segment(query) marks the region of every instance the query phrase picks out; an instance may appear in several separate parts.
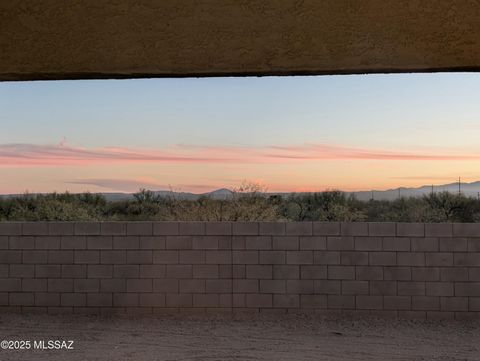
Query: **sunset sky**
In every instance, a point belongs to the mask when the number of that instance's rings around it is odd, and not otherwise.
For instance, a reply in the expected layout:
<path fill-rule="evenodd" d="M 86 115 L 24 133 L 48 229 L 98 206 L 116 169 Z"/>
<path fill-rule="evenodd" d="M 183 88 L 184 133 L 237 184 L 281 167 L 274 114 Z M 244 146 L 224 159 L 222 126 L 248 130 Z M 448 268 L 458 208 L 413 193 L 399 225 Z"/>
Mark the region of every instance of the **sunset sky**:
<path fill-rule="evenodd" d="M 35 82 L 0 82 L 0 193 L 47 192 L 58 191 L 133 192 L 142 187 L 155 190 L 170 189 L 200 193 L 223 187 L 236 187 L 244 180 L 262 183 L 271 191 L 319 191 L 327 189 L 358 190 L 382 189 L 454 182 L 460 175 L 464 181 L 480 180 L 480 74 L 474 73 L 447 74 L 358 75 L 350 76 L 116 80 Z"/>

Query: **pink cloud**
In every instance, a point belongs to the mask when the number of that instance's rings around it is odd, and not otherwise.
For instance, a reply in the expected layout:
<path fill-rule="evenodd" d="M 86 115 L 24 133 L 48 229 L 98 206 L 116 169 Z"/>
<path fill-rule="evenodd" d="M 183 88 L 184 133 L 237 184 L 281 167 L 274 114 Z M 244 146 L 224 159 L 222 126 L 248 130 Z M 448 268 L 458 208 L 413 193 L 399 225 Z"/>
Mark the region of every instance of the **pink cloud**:
<path fill-rule="evenodd" d="M 20 144 L 0 144 L 0 166 L 6 167 L 23 166 L 67 166 L 99 164 L 158 163 L 271 163 L 304 161 L 349 159 L 354 160 L 374 160 L 441 161 L 480 160 L 480 154 L 458 154 L 440 152 L 433 149 L 431 151 L 411 152 L 357 148 L 320 144 L 311 144 L 288 146 L 245 147 L 225 146 L 202 146 L 180 145 L 159 149 L 138 149 L 119 147 L 85 148 L 68 146 L 63 144 L 55 145 Z"/>

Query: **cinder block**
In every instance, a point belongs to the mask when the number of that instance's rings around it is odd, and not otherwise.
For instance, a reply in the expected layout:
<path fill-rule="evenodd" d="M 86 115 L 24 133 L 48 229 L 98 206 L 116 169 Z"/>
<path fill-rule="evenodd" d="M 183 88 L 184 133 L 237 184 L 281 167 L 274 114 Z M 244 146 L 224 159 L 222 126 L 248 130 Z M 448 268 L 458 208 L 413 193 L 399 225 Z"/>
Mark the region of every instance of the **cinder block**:
<path fill-rule="evenodd" d="M 285 222 L 259 222 L 259 233 L 260 235 L 273 236 L 284 236 L 286 233 L 286 226 Z"/>
<path fill-rule="evenodd" d="M 139 265 L 113 265 L 113 277 L 116 278 L 138 278 L 139 276 Z"/>
<path fill-rule="evenodd" d="M 179 281 L 179 287 L 180 293 L 205 293 L 205 280 L 195 279 L 183 279 Z"/>
<path fill-rule="evenodd" d="M 302 265 L 313 264 L 313 252 L 311 251 L 287 251 L 286 254 L 286 263 L 289 264 L 297 264 Z"/>
<path fill-rule="evenodd" d="M 397 291 L 399 296 L 409 296 L 418 295 L 422 296 L 426 294 L 425 291 L 425 282 L 412 282 L 400 281 L 398 282 L 397 283 Z"/>
<path fill-rule="evenodd" d="M 161 293 L 141 293 L 143 294 L 139 294 L 139 306 L 144 307 L 165 307 L 166 301 L 166 299 L 165 294 Z"/>
<path fill-rule="evenodd" d="M 166 306 L 169 307 L 192 307 L 193 305 L 193 299 L 192 294 L 167 294 L 166 297 Z"/>
<path fill-rule="evenodd" d="M 300 250 L 326 250 L 327 246 L 326 240 L 327 240 L 326 236 L 302 236 L 300 237 L 299 238 L 299 246 Z"/>
<path fill-rule="evenodd" d="M 124 222 L 101 222 L 100 225 L 101 233 L 102 235 L 115 236 L 124 236 L 127 234 L 126 231 L 126 223 Z"/>
<path fill-rule="evenodd" d="M 23 263 L 26 264 L 46 264 L 48 260 L 48 255 L 47 251 L 42 251 L 36 250 L 34 251 L 23 251 Z"/>
<path fill-rule="evenodd" d="M 287 293 L 292 294 L 313 294 L 314 292 L 314 281 L 312 280 L 288 280 L 287 279 L 286 284 Z"/>
<path fill-rule="evenodd" d="M 478 266 L 480 263 L 480 255 L 479 251 L 474 253 L 454 253 L 454 265 L 457 266 Z"/>
<path fill-rule="evenodd" d="M 355 296 L 343 295 L 327 295 L 327 300 L 328 308 L 331 309 L 354 309 L 355 307 Z"/>
<path fill-rule="evenodd" d="M 221 250 L 231 250 L 232 248 L 232 236 L 216 236 L 218 240 L 218 249 Z"/>
<path fill-rule="evenodd" d="M 340 234 L 340 223 L 338 222 L 313 222 L 313 235 L 324 236 L 339 236 Z"/>
<path fill-rule="evenodd" d="M 426 260 L 426 266 L 428 267 L 449 266 L 453 266 L 453 253 L 448 252 L 440 252 L 436 253 L 427 253 L 425 254 Z"/>
<path fill-rule="evenodd" d="M 354 279 L 359 280 L 383 280 L 383 267 L 379 266 L 356 266 L 355 275 Z"/>
<path fill-rule="evenodd" d="M 231 269 L 232 270 L 230 278 L 246 278 L 246 266 L 244 265 L 233 265 L 232 264 Z M 222 276 L 221 278 L 223 278 Z"/>
<path fill-rule="evenodd" d="M 384 237 L 382 241 L 382 247 L 383 251 L 405 251 L 407 252 L 411 250 L 410 239 L 411 238 L 405 237 Z"/>
<path fill-rule="evenodd" d="M 153 225 L 153 234 L 156 235 L 166 236 L 169 235 L 179 235 L 179 222 L 154 222 Z"/>
<path fill-rule="evenodd" d="M 438 238 L 430 237 L 414 237 L 412 238 L 411 239 L 411 248 L 413 252 L 437 252 L 439 249 L 439 245 Z"/>
<path fill-rule="evenodd" d="M 480 237 L 480 224 L 478 223 L 454 223 L 453 226 L 453 236 L 456 237 Z"/>
<path fill-rule="evenodd" d="M 153 258 L 153 254 L 151 250 L 127 250 L 126 253 L 127 263 L 130 264 L 152 264 Z"/>
<path fill-rule="evenodd" d="M 100 249 L 102 250 L 107 249 L 112 249 L 113 245 L 113 237 L 111 236 L 87 236 L 87 248 L 90 249 Z"/>
<path fill-rule="evenodd" d="M 35 238 L 32 236 L 10 236 L 9 239 L 9 249 L 20 249 L 24 250 L 29 249 L 34 249 L 35 247 Z"/>
<path fill-rule="evenodd" d="M 455 290 L 455 296 L 468 296 L 479 297 L 480 295 L 480 282 L 455 282 L 455 286 L 454 284 Z"/>
<path fill-rule="evenodd" d="M 399 310 L 398 313 L 398 318 L 402 320 L 425 320 L 426 318 L 426 312 L 424 311 L 415 311 Z"/>
<path fill-rule="evenodd" d="M 74 278 L 67 275 L 63 275 L 62 272 L 62 267 L 85 267 L 87 266 L 83 266 L 63 265 L 64 266 L 58 265 L 45 265 L 39 264 L 41 265 L 35 265 L 35 277 L 38 278 L 58 278 L 62 277 L 67 278 Z M 86 276 L 86 272 L 82 277 L 84 278 Z"/>
<path fill-rule="evenodd" d="M 425 266 L 425 254 L 422 252 L 398 252 L 397 255 L 397 265 L 400 266 L 416 266 L 420 267 Z"/>
<path fill-rule="evenodd" d="M 359 223 L 351 222 L 341 222 L 340 225 L 340 234 L 344 236 L 368 236 L 368 224 L 364 222 L 357 222 Z"/>
<path fill-rule="evenodd" d="M 215 294 L 194 294 L 193 297 L 193 307 L 219 307 L 219 295 Z"/>
<path fill-rule="evenodd" d="M 306 265 L 304 265 L 300 267 L 301 280 L 302 279 L 326 279 L 327 277 L 327 266 L 322 266 L 318 265 L 314 266 Z"/>
<path fill-rule="evenodd" d="M 0 249 L 5 249 L 5 250 L 9 248 L 9 240 L 8 242 L 9 237 L 7 236 L 0 236 Z"/>
<path fill-rule="evenodd" d="M 75 250 L 74 253 L 74 263 L 79 264 L 96 264 L 100 263 L 100 252 L 96 250 L 83 251 L 81 250 Z M 25 258 L 25 253 L 24 255 L 24 260 Z M 40 262 L 36 262 L 34 263 L 38 263 Z M 40 252 L 42 251 L 37 251 Z"/>
<path fill-rule="evenodd" d="M 480 317 L 480 313 L 476 312 L 455 312 L 455 320 L 459 321 L 463 321 L 478 320 Z"/>
<path fill-rule="evenodd" d="M 61 277 L 66 278 L 86 278 L 87 270 L 87 265 L 63 265 L 59 266 L 55 265 L 49 265 L 45 266 L 36 266 L 36 277 L 60 277 L 58 270 L 61 266 Z"/>
<path fill-rule="evenodd" d="M 101 279 L 100 282 L 100 292 L 126 292 L 126 280 L 124 279 Z"/>
<path fill-rule="evenodd" d="M 439 281 L 440 279 L 440 269 L 437 267 L 412 267 L 411 272 L 412 270 L 412 280 L 415 281 Z"/>
<path fill-rule="evenodd" d="M 282 294 L 286 292 L 286 282 L 283 280 L 260 280 L 260 293 L 273 293 Z"/>
<path fill-rule="evenodd" d="M 369 222 L 368 224 L 367 222 L 368 228 L 368 234 L 371 236 L 395 236 L 396 234 L 396 223 L 392 222 Z"/>
<path fill-rule="evenodd" d="M 48 292 L 73 292 L 74 289 L 73 280 L 74 279 L 49 278 L 51 279 L 48 279 L 48 284 L 47 286 Z"/>
<path fill-rule="evenodd" d="M 112 298 L 112 294 L 110 293 L 90 293 L 88 294 L 87 295 L 87 306 L 98 307 L 110 307 L 113 305 Z"/>
<path fill-rule="evenodd" d="M 206 229 L 205 222 L 180 222 L 179 225 L 179 235 L 194 235 L 198 236 L 205 235 L 206 233 Z"/>
<path fill-rule="evenodd" d="M 192 267 L 192 265 L 169 265 L 171 264 L 167 265 L 167 278 L 192 278 L 193 274 Z"/>
<path fill-rule="evenodd" d="M 441 297 L 440 300 L 440 309 L 443 311 L 469 311 L 469 298 L 467 297 Z"/>
<path fill-rule="evenodd" d="M 341 258 L 340 256 L 340 252 L 336 251 L 314 251 L 314 264 L 325 265 L 340 265 Z"/>
<path fill-rule="evenodd" d="M 246 294 L 246 306 L 249 307 L 257 308 L 264 307 L 273 307 L 273 298 L 271 294 Z"/>
<path fill-rule="evenodd" d="M 0 264 L 0 278 L 8 278 L 9 276 L 9 265 L 7 264 Z"/>
<path fill-rule="evenodd" d="M 86 293 L 93 292 L 99 292 L 100 283 L 98 279 L 75 279 L 74 282 L 74 292 L 88 292 Z"/>
<path fill-rule="evenodd" d="M 270 265 L 247 265 L 246 268 L 246 278 L 251 279 L 272 279 L 272 266 Z"/>
<path fill-rule="evenodd" d="M 11 264 L 22 263 L 22 251 L 12 250 L 0 250 L 0 264 Z"/>
<path fill-rule="evenodd" d="M 300 306 L 300 296 L 298 295 L 292 295 L 274 294 L 273 297 L 273 307 L 278 308 L 299 308 Z"/>
<path fill-rule="evenodd" d="M 206 250 L 204 249 L 213 250 L 217 250 L 218 248 L 218 236 L 194 236 L 193 239 L 193 249 L 198 250 Z"/>
<path fill-rule="evenodd" d="M 268 250 L 272 249 L 272 240 L 270 236 L 246 236 L 245 239 L 245 248 L 248 250 Z"/>
<path fill-rule="evenodd" d="M 477 238 L 468 238 L 468 251 L 473 252 L 479 252 L 480 250 L 480 238 L 476 237 Z"/>
<path fill-rule="evenodd" d="M 219 250 L 208 250 L 206 251 L 205 252 L 205 263 L 208 264 L 230 264 L 232 261 L 232 255 L 231 251 Z"/>
<path fill-rule="evenodd" d="M 341 254 L 341 264 L 344 265 L 368 265 L 368 252 L 352 251 L 342 251 Z"/>
<path fill-rule="evenodd" d="M 74 251 L 70 251 L 64 250 L 60 251 L 54 250 L 49 250 L 48 253 L 48 263 L 51 264 L 73 264 L 74 262 Z"/>
<path fill-rule="evenodd" d="M 234 264 L 258 264 L 258 251 L 232 251 L 233 263 Z"/>
<path fill-rule="evenodd" d="M 232 222 L 206 222 L 206 235 L 226 235 L 230 236 L 232 233 Z"/>
<path fill-rule="evenodd" d="M 452 282 L 426 282 L 426 295 L 429 296 L 453 296 L 454 294 L 454 283 Z"/>
<path fill-rule="evenodd" d="M 367 281 L 350 281 L 342 280 L 341 283 L 341 293 L 345 295 L 368 295 L 369 293 L 369 282 Z"/>
<path fill-rule="evenodd" d="M 153 235 L 153 223 L 151 222 L 140 221 L 137 221 L 133 222 L 127 222 L 126 225 L 126 229 L 127 235 L 149 236 Z"/>
<path fill-rule="evenodd" d="M 232 225 L 232 234 L 235 235 L 259 235 L 259 223 L 257 222 L 233 222 Z"/>
<path fill-rule="evenodd" d="M 397 282 L 395 281 L 369 281 L 370 287 L 369 291 L 371 295 L 393 296 L 397 295 Z"/>
<path fill-rule="evenodd" d="M 12 306 L 33 306 L 34 304 L 34 293 L 30 293 L 24 292 L 20 293 L 12 292 L 13 293 L 9 293 L 9 305 Z"/>
<path fill-rule="evenodd" d="M 471 281 L 480 281 L 480 267 L 475 267 L 473 268 L 469 268 L 468 273 L 468 280 Z M 465 279 L 461 279 L 460 281 L 466 281 Z M 454 269 L 456 269 L 455 267 Z"/>
<path fill-rule="evenodd" d="M 328 265 L 328 271 L 327 269 L 329 279 L 355 279 L 355 266 L 342 266 Z"/>
<path fill-rule="evenodd" d="M 232 287 L 233 293 L 258 293 L 259 291 L 259 282 L 258 280 L 250 279 L 234 279 L 233 282 Z M 207 290 L 207 292 L 211 292 L 209 291 Z"/>
<path fill-rule="evenodd" d="M 348 236 L 328 236 L 327 239 L 327 249 L 330 250 L 355 250 L 355 246 L 354 237 Z"/>
<path fill-rule="evenodd" d="M 127 279 L 126 282 L 126 288 L 127 292 L 152 292 L 153 288 L 153 283 L 151 279 Z"/>
<path fill-rule="evenodd" d="M 325 295 L 313 295 L 303 294 L 300 296 L 301 308 L 312 309 L 326 309 L 327 307 L 327 296 Z"/>
<path fill-rule="evenodd" d="M 411 310 L 412 308 L 412 303 L 411 296 L 384 296 L 383 303 L 383 305 L 384 309 L 389 310 Z"/>
<path fill-rule="evenodd" d="M 426 223 L 425 226 L 425 236 L 428 237 L 452 237 L 453 233 L 453 227 L 451 223 Z"/>
<path fill-rule="evenodd" d="M 5 275 L 5 277 L 18 278 L 34 278 L 35 274 L 35 269 L 34 265 L 12 264 L 6 266 L 9 267 L 8 275 Z"/>
<path fill-rule="evenodd" d="M 446 267 L 440 269 L 440 280 L 443 281 L 462 281 L 464 282 L 469 281 L 469 273 L 469 269 L 465 267 Z M 479 275 L 479 279 L 470 279 L 472 281 L 480 281 L 480 273 Z"/>
<path fill-rule="evenodd" d="M 142 249 L 151 249 L 149 250 L 165 249 L 166 245 L 166 241 L 165 236 L 143 236 L 139 237 L 139 248 Z"/>
<path fill-rule="evenodd" d="M 339 295 L 341 292 L 341 281 L 339 280 L 314 280 L 314 290 L 315 294 L 334 294 Z"/>
<path fill-rule="evenodd" d="M 383 309 L 383 297 L 381 296 L 369 295 L 357 295 L 356 298 L 356 304 L 355 302 L 356 309 L 365 310 L 379 310 Z"/>
<path fill-rule="evenodd" d="M 153 288 L 154 292 L 173 293 L 178 293 L 179 289 L 179 281 L 176 279 L 153 279 Z"/>
<path fill-rule="evenodd" d="M 200 279 L 206 279 L 219 278 L 219 269 L 218 265 L 193 265 L 193 278 Z"/>
<path fill-rule="evenodd" d="M 86 306 L 86 294 L 80 293 L 63 293 L 60 295 L 61 299 L 61 306 L 82 307 Z"/>
<path fill-rule="evenodd" d="M 125 264 L 126 262 L 126 251 L 124 250 L 101 250 L 100 253 L 100 263 L 105 264 Z"/>
<path fill-rule="evenodd" d="M 166 239 L 166 249 L 176 249 L 174 250 L 186 249 L 191 250 L 193 247 L 193 237 L 191 236 L 167 236 Z"/>
<path fill-rule="evenodd" d="M 11 236 L 22 235 L 22 223 L 20 222 L 0 222 L 0 236 Z"/>
<path fill-rule="evenodd" d="M 232 280 L 228 279 L 207 279 L 205 282 L 205 287 L 206 293 L 231 293 L 233 289 L 232 282 Z M 258 287 L 257 285 L 257 289 L 256 293 L 258 291 Z M 243 280 L 246 281 L 250 281 L 248 280 Z"/>
<path fill-rule="evenodd" d="M 354 237 L 354 249 L 357 251 L 381 251 L 382 249 L 382 238 L 380 237 Z"/>
<path fill-rule="evenodd" d="M 285 264 L 285 251 L 259 251 L 259 263 L 262 264 Z"/>
<path fill-rule="evenodd" d="M 55 236 L 68 235 L 74 235 L 74 223 L 70 222 L 49 222 L 48 225 L 49 235 Z"/>
<path fill-rule="evenodd" d="M 286 235 L 289 236 L 311 236 L 313 233 L 313 227 L 312 222 L 288 222 L 285 224 L 286 228 Z"/>
<path fill-rule="evenodd" d="M 178 252 L 179 251 L 167 250 L 160 250 L 158 251 L 153 251 L 153 263 L 156 264 L 178 264 L 179 259 Z"/>
<path fill-rule="evenodd" d="M 135 249 L 133 250 L 139 249 L 139 236 L 114 236 L 113 239 L 113 249 Z"/>
<path fill-rule="evenodd" d="M 60 242 L 61 238 L 57 236 L 39 236 L 35 237 L 35 248 L 38 249 L 60 249 Z"/>
<path fill-rule="evenodd" d="M 412 279 L 411 271 L 411 267 L 384 267 L 384 279 L 387 280 L 397 280 L 408 281 Z"/>
<path fill-rule="evenodd" d="M 274 236 L 272 239 L 272 248 L 275 250 L 298 250 L 299 248 L 299 238 L 296 236 Z"/>
<path fill-rule="evenodd" d="M 46 292 L 47 290 L 47 280 L 45 279 L 22 279 L 22 291 L 25 292 Z"/>
<path fill-rule="evenodd" d="M 480 297 L 456 297 L 453 299 L 460 299 L 460 300 L 456 302 L 461 303 L 462 303 L 461 299 L 462 300 L 466 298 L 468 301 L 468 311 L 475 312 L 476 312 L 480 311 Z M 441 301 L 441 305 L 442 309 L 443 309 L 449 300 L 444 300 L 442 297 Z"/>
<path fill-rule="evenodd" d="M 436 311 L 440 310 L 440 298 L 438 297 L 426 296 L 412 296 L 412 310 L 424 310 L 429 311 L 431 310 Z"/>
<path fill-rule="evenodd" d="M 22 234 L 25 235 L 47 235 L 49 234 L 48 229 L 48 223 L 46 222 L 23 222 L 22 225 Z"/>
<path fill-rule="evenodd" d="M 425 224 L 423 223 L 397 223 L 397 236 L 404 237 L 424 237 L 425 235 Z"/>
<path fill-rule="evenodd" d="M 234 250 L 245 250 L 245 237 L 247 236 L 232 236 L 231 239 L 231 249 Z"/>
<path fill-rule="evenodd" d="M 113 274 L 113 266 L 111 265 L 88 265 L 87 270 L 87 277 L 90 278 L 112 278 Z"/>
<path fill-rule="evenodd" d="M 395 266 L 397 263 L 396 256 L 396 252 L 370 252 L 369 255 L 369 264 L 372 265 Z"/>
<path fill-rule="evenodd" d="M 100 235 L 101 231 L 100 230 L 100 223 L 98 222 L 78 222 L 74 223 L 74 234 L 83 236 L 90 235 Z"/>
<path fill-rule="evenodd" d="M 85 250 L 86 248 L 86 236 L 62 236 L 60 241 L 61 249 L 74 249 Z"/>
<path fill-rule="evenodd" d="M 273 268 L 273 278 L 276 279 L 299 279 L 300 275 L 299 271 L 300 267 L 297 265 L 274 265 Z"/>
<path fill-rule="evenodd" d="M 140 265 L 140 274 L 139 278 L 161 278 L 165 277 L 166 273 L 166 266 L 164 265 L 142 265 L 144 264 Z"/>

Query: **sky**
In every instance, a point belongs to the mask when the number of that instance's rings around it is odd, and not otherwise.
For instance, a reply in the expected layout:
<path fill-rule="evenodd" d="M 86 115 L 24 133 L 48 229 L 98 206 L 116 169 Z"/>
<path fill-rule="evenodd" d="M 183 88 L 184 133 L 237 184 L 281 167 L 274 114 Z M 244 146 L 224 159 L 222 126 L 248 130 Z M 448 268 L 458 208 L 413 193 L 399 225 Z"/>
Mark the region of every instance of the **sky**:
<path fill-rule="evenodd" d="M 236 188 L 244 181 L 261 184 L 270 191 L 320 191 L 330 189 L 352 191 L 450 183 L 461 177 L 465 181 L 480 180 L 480 73 L 435 73 L 431 74 L 401 74 L 279 77 L 209 78 L 0 82 L 0 194 L 31 192 L 136 192 L 140 187 L 154 190 L 169 189 L 201 193 L 220 188 Z"/>

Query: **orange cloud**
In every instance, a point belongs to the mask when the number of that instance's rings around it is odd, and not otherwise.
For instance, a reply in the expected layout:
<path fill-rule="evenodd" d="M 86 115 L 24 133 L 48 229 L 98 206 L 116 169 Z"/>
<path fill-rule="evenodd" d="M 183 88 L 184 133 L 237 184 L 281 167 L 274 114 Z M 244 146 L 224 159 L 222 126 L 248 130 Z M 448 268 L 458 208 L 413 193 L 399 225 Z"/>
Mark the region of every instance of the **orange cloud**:
<path fill-rule="evenodd" d="M 355 160 L 446 161 L 473 160 L 480 160 L 480 154 L 450 154 L 442 153 L 433 149 L 429 152 L 410 152 L 354 148 L 321 144 L 308 144 L 297 146 L 233 147 L 235 146 L 199 146 L 181 145 L 160 149 L 136 149 L 120 147 L 84 148 L 63 145 L 11 144 L 0 144 L 0 166 L 6 167 L 23 166 L 53 166 L 78 165 L 146 163 L 273 163 L 303 161 L 348 159 Z"/>

